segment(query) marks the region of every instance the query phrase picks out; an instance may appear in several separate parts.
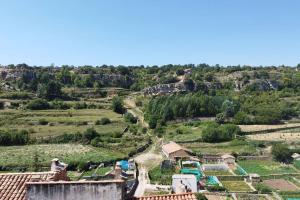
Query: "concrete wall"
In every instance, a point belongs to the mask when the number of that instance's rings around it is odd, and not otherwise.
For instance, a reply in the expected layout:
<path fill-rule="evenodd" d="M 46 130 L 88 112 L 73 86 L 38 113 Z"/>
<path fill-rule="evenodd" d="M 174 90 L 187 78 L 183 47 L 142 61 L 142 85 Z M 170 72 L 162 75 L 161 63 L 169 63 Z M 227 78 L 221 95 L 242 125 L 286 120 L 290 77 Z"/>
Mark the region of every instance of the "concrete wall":
<path fill-rule="evenodd" d="M 26 200 L 123 200 L 125 197 L 125 186 L 124 182 L 120 180 L 114 181 L 99 181 L 77 182 L 58 182 L 26 183 Z"/>

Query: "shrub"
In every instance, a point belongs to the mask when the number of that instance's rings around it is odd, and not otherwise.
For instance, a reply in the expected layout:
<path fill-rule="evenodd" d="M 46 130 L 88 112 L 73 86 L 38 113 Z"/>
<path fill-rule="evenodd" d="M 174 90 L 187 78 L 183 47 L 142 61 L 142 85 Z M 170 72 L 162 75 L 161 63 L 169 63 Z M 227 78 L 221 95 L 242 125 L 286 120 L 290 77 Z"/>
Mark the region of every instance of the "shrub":
<path fill-rule="evenodd" d="M 125 110 L 123 106 L 123 102 L 121 98 L 119 97 L 113 97 L 112 102 L 112 110 L 117 113 L 122 114 L 126 111 Z"/>
<path fill-rule="evenodd" d="M 41 110 L 50 109 L 50 105 L 46 100 L 42 99 L 36 99 L 31 101 L 27 104 L 27 108 L 31 110 Z"/>
<path fill-rule="evenodd" d="M 84 102 L 76 102 L 74 106 L 74 109 L 86 109 L 87 108 L 87 104 Z"/>
<path fill-rule="evenodd" d="M 246 113 L 242 112 L 239 112 L 235 114 L 233 121 L 234 124 L 243 124 L 247 125 L 248 124 L 252 124 L 252 120 L 251 119 Z"/>
<path fill-rule="evenodd" d="M 96 121 L 95 124 L 96 125 L 105 125 L 111 123 L 111 120 L 109 118 L 103 117 L 105 118 L 101 118 L 101 119 Z"/>
<path fill-rule="evenodd" d="M 0 109 L 4 109 L 4 102 L 0 102 Z"/>
<path fill-rule="evenodd" d="M 64 101 L 59 100 L 55 100 L 51 103 L 53 104 L 51 105 L 53 109 L 58 109 L 65 110 L 70 109 L 71 106 L 69 104 L 62 102 Z"/>
<path fill-rule="evenodd" d="M 0 145 L 6 146 L 11 145 L 23 145 L 28 143 L 29 141 L 29 133 L 25 130 L 18 131 L 16 130 L 3 131 L 4 130 L 0 131 Z"/>
<path fill-rule="evenodd" d="M 272 147 L 271 152 L 273 156 L 273 158 L 277 161 L 286 163 L 290 163 L 292 159 L 291 156 L 292 152 L 291 151 L 286 144 L 274 144 Z"/>
<path fill-rule="evenodd" d="M 89 142 L 93 139 L 98 136 L 98 135 L 97 131 L 92 128 L 88 128 L 83 134 L 83 138 Z"/>
<path fill-rule="evenodd" d="M 216 115 L 215 121 L 220 124 L 223 124 L 225 121 L 225 117 L 224 113 L 220 113 Z"/>
<path fill-rule="evenodd" d="M 11 92 L 13 93 L 9 93 L 1 95 L 1 98 L 10 99 L 15 99 L 13 100 L 18 99 L 29 99 L 31 98 L 29 94 L 25 92 Z"/>
<path fill-rule="evenodd" d="M 133 116 L 133 114 L 127 112 L 124 116 L 126 122 L 133 123 L 133 124 L 137 123 L 137 118 Z"/>
<path fill-rule="evenodd" d="M 39 125 L 47 125 L 48 123 L 48 121 L 44 119 L 39 119 L 38 122 Z"/>

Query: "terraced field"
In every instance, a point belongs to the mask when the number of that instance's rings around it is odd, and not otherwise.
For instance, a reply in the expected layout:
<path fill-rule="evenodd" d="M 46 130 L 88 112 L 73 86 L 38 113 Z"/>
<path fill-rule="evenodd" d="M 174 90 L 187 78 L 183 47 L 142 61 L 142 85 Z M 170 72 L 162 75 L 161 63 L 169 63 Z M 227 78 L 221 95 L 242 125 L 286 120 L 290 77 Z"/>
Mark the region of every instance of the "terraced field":
<path fill-rule="evenodd" d="M 117 158 L 121 158 L 126 156 L 125 152 L 117 151 L 113 151 L 110 149 L 101 148 L 97 148 L 85 145 L 77 144 L 44 144 L 42 145 L 36 145 L 16 146 L 0 147 L 0 166 L 16 167 L 33 166 L 35 162 L 35 155 L 37 155 L 38 163 L 43 166 L 50 166 L 50 161 L 54 158 L 58 158 L 64 162 L 68 163 L 78 161 L 85 162 L 89 161 L 100 162 Z"/>
<path fill-rule="evenodd" d="M 47 110 L 43 111 L 17 110 L 0 110 L 0 129 L 24 129 L 29 131 L 32 137 L 45 137 L 59 135 L 65 133 L 70 133 L 83 132 L 88 128 L 93 127 L 100 133 L 113 132 L 117 131 L 119 132 L 123 131 L 126 126 L 126 124 L 123 119 L 122 115 L 116 113 L 110 110 L 104 109 L 87 109 L 75 110 L 72 109 L 68 110 Z M 112 122 L 111 124 L 103 125 L 99 125 L 95 126 L 95 121 L 104 117 L 109 118 Z M 40 125 L 38 121 L 43 120 L 48 121 L 48 125 Z"/>

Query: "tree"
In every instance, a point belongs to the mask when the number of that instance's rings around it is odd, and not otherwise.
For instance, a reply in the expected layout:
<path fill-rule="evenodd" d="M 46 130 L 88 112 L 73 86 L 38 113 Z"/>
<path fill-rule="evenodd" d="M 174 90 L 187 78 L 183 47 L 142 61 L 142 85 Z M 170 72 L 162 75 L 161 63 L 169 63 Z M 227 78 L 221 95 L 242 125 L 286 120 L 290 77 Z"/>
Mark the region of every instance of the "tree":
<path fill-rule="evenodd" d="M 204 142 L 211 142 L 209 143 L 216 142 L 220 142 L 229 141 L 235 138 L 236 136 L 241 134 L 241 131 L 239 127 L 235 125 L 231 124 L 219 125 L 216 123 L 211 123 L 203 130 L 202 134 L 202 138 Z"/>
<path fill-rule="evenodd" d="M 47 101 L 43 99 L 36 99 L 31 101 L 27 104 L 27 108 L 31 110 L 45 110 L 50 108 L 50 104 Z"/>
<path fill-rule="evenodd" d="M 193 80 L 192 79 L 188 79 L 184 81 L 184 84 L 187 90 L 192 91 L 194 91 L 195 85 Z"/>
<path fill-rule="evenodd" d="M 292 153 L 286 144 L 274 144 L 272 147 L 271 152 L 273 156 L 273 158 L 277 161 L 286 163 L 290 163 L 292 160 L 291 153 L 292 155 Z"/>
<path fill-rule="evenodd" d="M 137 123 L 137 118 L 133 116 L 134 115 L 128 112 L 124 115 L 124 117 L 126 122 L 133 123 L 133 124 Z"/>
<path fill-rule="evenodd" d="M 4 102 L 1 102 L 0 100 L 0 109 L 4 109 Z"/>
<path fill-rule="evenodd" d="M 54 81 L 50 81 L 49 83 L 39 85 L 37 94 L 39 95 L 37 96 L 44 99 L 53 100 L 57 98 L 61 98 L 62 95 L 61 86 L 58 82 Z"/>
<path fill-rule="evenodd" d="M 113 97 L 112 102 L 112 110 L 117 113 L 122 114 L 125 112 L 125 108 L 124 108 L 122 99 L 119 97 Z"/>
<path fill-rule="evenodd" d="M 245 124 L 243 125 L 252 124 L 252 120 L 251 119 L 246 113 L 242 112 L 239 112 L 234 115 L 234 119 L 233 120 L 234 124 L 240 125 Z"/>
<path fill-rule="evenodd" d="M 65 85 L 67 84 L 71 84 L 72 82 L 72 77 L 69 69 L 68 66 L 62 66 L 61 70 L 58 74 L 57 77 L 60 82 Z"/>

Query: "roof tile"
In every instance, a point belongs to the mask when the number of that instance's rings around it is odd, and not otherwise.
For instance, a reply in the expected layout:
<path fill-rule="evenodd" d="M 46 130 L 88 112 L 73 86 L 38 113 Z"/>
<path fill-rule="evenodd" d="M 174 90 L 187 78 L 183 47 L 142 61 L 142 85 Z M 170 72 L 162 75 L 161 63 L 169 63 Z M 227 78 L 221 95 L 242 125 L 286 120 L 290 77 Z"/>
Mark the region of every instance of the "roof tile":
<path fill-rule="evenodd" d="M 37 175 L 41 175 L 41 180 L 39 181 L 45 181 L 49 178 L 53 176 L 56 172 L 34 172 L 32 173 L 10 173 L 0 174 L 0 199 L 3 200 L 25 200 L 25 194 L 26 192 L 25 183 L 30 181 L 32 176 Z"/>

